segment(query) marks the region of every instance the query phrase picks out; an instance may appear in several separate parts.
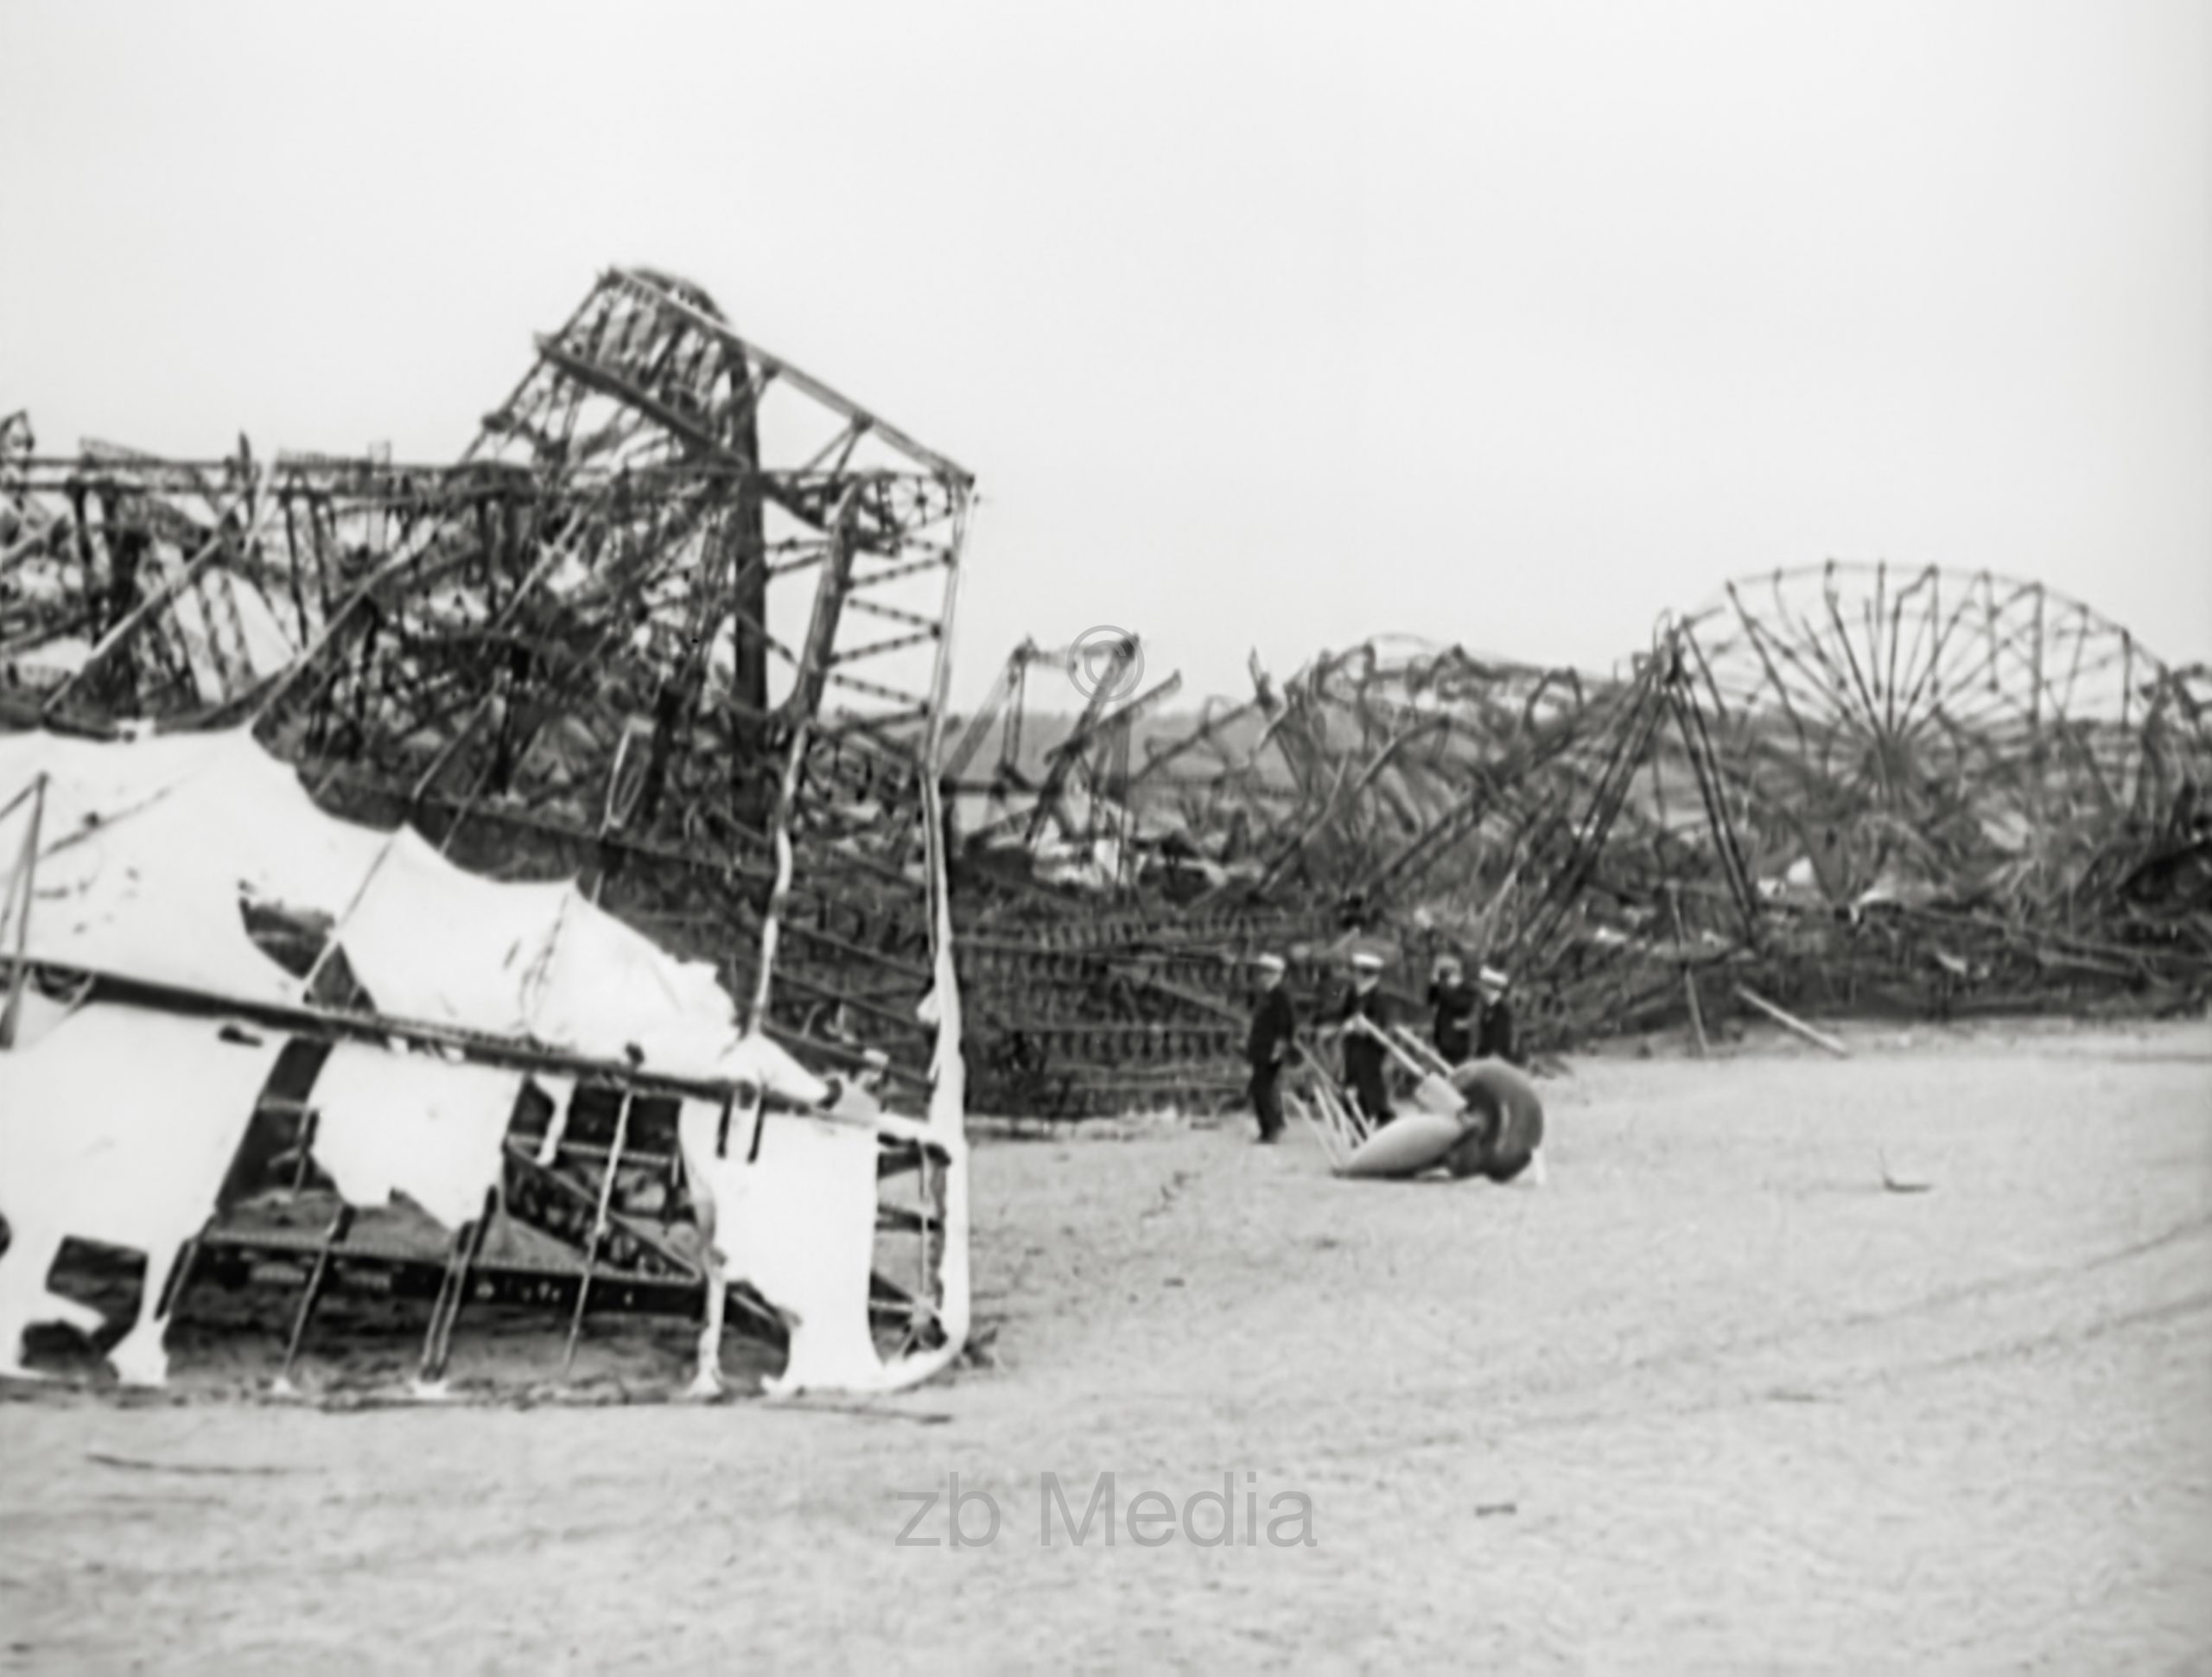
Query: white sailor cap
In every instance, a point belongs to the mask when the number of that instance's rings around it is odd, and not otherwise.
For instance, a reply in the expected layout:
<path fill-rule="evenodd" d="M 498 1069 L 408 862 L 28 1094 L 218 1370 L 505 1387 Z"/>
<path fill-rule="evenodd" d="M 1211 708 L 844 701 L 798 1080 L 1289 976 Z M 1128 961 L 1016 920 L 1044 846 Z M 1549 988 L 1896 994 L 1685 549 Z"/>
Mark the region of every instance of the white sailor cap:
<path fill-rule="evenodd" d="M 1502 970 L 1485 964 L 1478 970 L 1478 983 L 1485 988 L 1503 990 L 1510 985 L 1508 975 Z"/>
<path fill-rule="evenodd" d="M 1371 951 L 1363 950 L 1355 952 L 1351 958 L 1351 964 L 1357 970 L 1376 972 L 1382 971 L 1385 964 L 1382 956 Z"/>
<path fill-rule="evenodd" d="M 1263 952 L 1254 957 L 1254 964 L 1261 968 L 1272 970 L 1285 970 L 1287 963 L 1282 956 L 1271 952 Z"/>

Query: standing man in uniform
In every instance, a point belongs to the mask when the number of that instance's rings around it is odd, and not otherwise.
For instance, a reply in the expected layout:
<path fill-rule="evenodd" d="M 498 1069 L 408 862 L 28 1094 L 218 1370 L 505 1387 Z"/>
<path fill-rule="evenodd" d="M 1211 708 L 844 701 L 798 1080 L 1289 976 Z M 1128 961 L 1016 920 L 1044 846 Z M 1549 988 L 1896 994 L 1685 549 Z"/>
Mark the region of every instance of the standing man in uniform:
<path fill-rule="evenodd" d="M 1284 1128 L 1280 1083 L 1283 1064 L 1296 1030 L 1296 1013 L 1284 986 L 1286 962 L 1279 954 L 1265 953 L 1257 957 L 1260 989 L 1248 1033 L 1248 1058 L 1250 1068 L 1249 1094 L 1260 1126 L 1259 1141 L 1268 1144 L 1277 1142 Z"/>
<path fill-rule="evenodd" d="M 1440 955 L 1433 964 L 1427 1000 L 1433 1012 L 1433 1039 L 1439 1055 L 1453 1068 L 1472 1058 L 1472 1027 L 1478 997 L 1466 984 L 1459 956 L 1448 952 Z"/>
<path fill-rule="evenodd" d="M 1515 1029 L 1511 1009 L 1504 996 L 1510 981 L 1505 972 L 1484 964 L 1478 972 L 1477 984 L 1481 1003 L 1476 1026 L 1475 1058 L 1516 1062 Z"/>
<path fill-rule="evenodd" d="M 1383 960 L 1371 952 L 1361 951 L 1351 956 L 1351 986 L 1336 1019 L 1343 1037 L 1342 1052 L 1344 1073 L 1363 1115 L 1372 1128 L 1379 1128 L 1393 1119 L 1385 1077 L 1386 1051 L 1382 1044 L 1351 1021 L 1361 1019 L 1377 1031 L 1388 1031 L 1390 1022 L 1387 1000 L 1378 989 Z"/>

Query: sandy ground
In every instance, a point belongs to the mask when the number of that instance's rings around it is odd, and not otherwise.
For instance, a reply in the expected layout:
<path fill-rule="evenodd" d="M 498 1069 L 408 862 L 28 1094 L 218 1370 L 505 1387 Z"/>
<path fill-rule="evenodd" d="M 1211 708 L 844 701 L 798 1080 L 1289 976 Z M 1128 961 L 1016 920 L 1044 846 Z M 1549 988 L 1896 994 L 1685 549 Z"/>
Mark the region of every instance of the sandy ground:
<path fill-rule="evenodd" d="M 342 1413 L 206 1398 L 126 1405 L 102 1394 L 12 1391 L 0 1407 L 0 1667 L 76 1671 L 1324 1668 L 2212 1670 L 2212 1030 L 2198 1026 L 1953 1035 L 1859 1031 L 1849 1063 L 1770 1042 L 1709 1062 L 1609 1054 L 1545 1085 L 1553 1128 L 1547 1188 L 1334 1183 L 1311 1141 L 1262 1150 L 1239 1129 L 1138 1129 L 1126 1140 L 987 1145 L 976 1159 L 978 1286 L 999 1360 L 868 1413 L 729 1406 L 382 1407 Z M 1114 1536 L 1040 1538 L 1043 1476 L 1056 1475 L 1077 1521 L 1103 1473 L 1115 1475 Z M 1184 1502 L 1227 1477 L 1235 1505 L 1231 1543 L 1207 1547 L 1219 1510 Z M 969 1545 L 953 1546 L 944 1494 L 954 1475 L 979 1500 L 962 1508 Z M 455 1372 L 494 1347 L 463 1333 Z M 681 1334 L 648 1352 L 677 1375 Z"/>

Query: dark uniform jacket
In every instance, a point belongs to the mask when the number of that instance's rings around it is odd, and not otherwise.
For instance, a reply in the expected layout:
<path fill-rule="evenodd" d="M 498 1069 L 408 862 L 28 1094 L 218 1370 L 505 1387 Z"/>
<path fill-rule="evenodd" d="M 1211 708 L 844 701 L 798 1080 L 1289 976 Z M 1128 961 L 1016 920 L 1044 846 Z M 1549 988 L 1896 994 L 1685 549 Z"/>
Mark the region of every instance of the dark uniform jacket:
<path fill-rule="evenodd" d="M 1387 1031 L 1391 1024 L 1389 1004 L 1379 988 L 1363 994 L 1355 988 L 1348 992 L 1335 1017 L 1341 1023 L 1363 1015 L 1377 1028 Z M 1380 1063 L 1385 1051 L 1382 1045 L 1362 1031 L 1346 1031 L 1342 1040 L 1348 1064 L 1367 1059 Z"/>
<path fill-rule="evenodd" d="M 1274 1064 L 1277 1044 L 1287 1048 L 1297 1030 L 1295 1011 L 1287 990 L 1279 985 L 1265 992 L 1256 1004 L 1249 1026 L 1247 1046 L 1249 1063 L 1256 1070 Z"/>
<path fill-rule="evenodd" d="M 1516 1060 L 1514 1023 L 1509 1003 L 1502 997 L 1482 1007 L 1478 1022 L 1475 1053 L 1477 1058 L 1492 1058 L 1508 1061 Z"/>
<path fill-rule="evenodd" d="M 1472 1018 L 1478 1002 L 1475 994 L 1464 981 L 1449 984 L 1432 982 L 1427 997 L 1433 1013 L 1433 1039 L 1440 1055 L 1455 1064 L 1469 1058 L 1472 1038 Z"/>

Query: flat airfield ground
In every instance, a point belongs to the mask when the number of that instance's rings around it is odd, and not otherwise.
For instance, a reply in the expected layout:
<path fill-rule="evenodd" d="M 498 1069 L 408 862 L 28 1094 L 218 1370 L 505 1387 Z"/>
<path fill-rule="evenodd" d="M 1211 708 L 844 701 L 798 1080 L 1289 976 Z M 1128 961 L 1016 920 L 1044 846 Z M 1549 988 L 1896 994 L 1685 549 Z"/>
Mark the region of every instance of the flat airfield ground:
<path fill-rule="evenodd" d="M 1128 1126 L 1121 1140 L 985 1142 L 974 1159 L 977 1303 L 996 1362 L 864 1411 L 742 1404 L 316 1408 L 10 1388 L 0 1407 L 0 1669 L 255 1672 L 1248 1668 L 2180 1671 L 2212 1669 L 2212 1029 L 2196 1025 L 1850 1032 L 1851 1060 L 1766 1039 L 1710 1060 L 1609 1051 L 1544 1084 L 1553 1134 L 1547 1187 L 1334 1182 L 1310 1138 L 1260 1149 L 1248 1129 Z M 463 1326 L 454 1372 L 540 1377 L 559 1340 L 478 1339 Z M 1077 1521 L 1109 1472 L 1116 1506 L 1075 1544 L 1044 1487 L 1052 1475 Z M 946 1490 L 958 1476 L 968 1545 L 953 1545 Z M 652 1348 L 676 1383 L 682 1339 Z M 1211 1500 L 1229 1477 L 1231 1541 Z"/>

